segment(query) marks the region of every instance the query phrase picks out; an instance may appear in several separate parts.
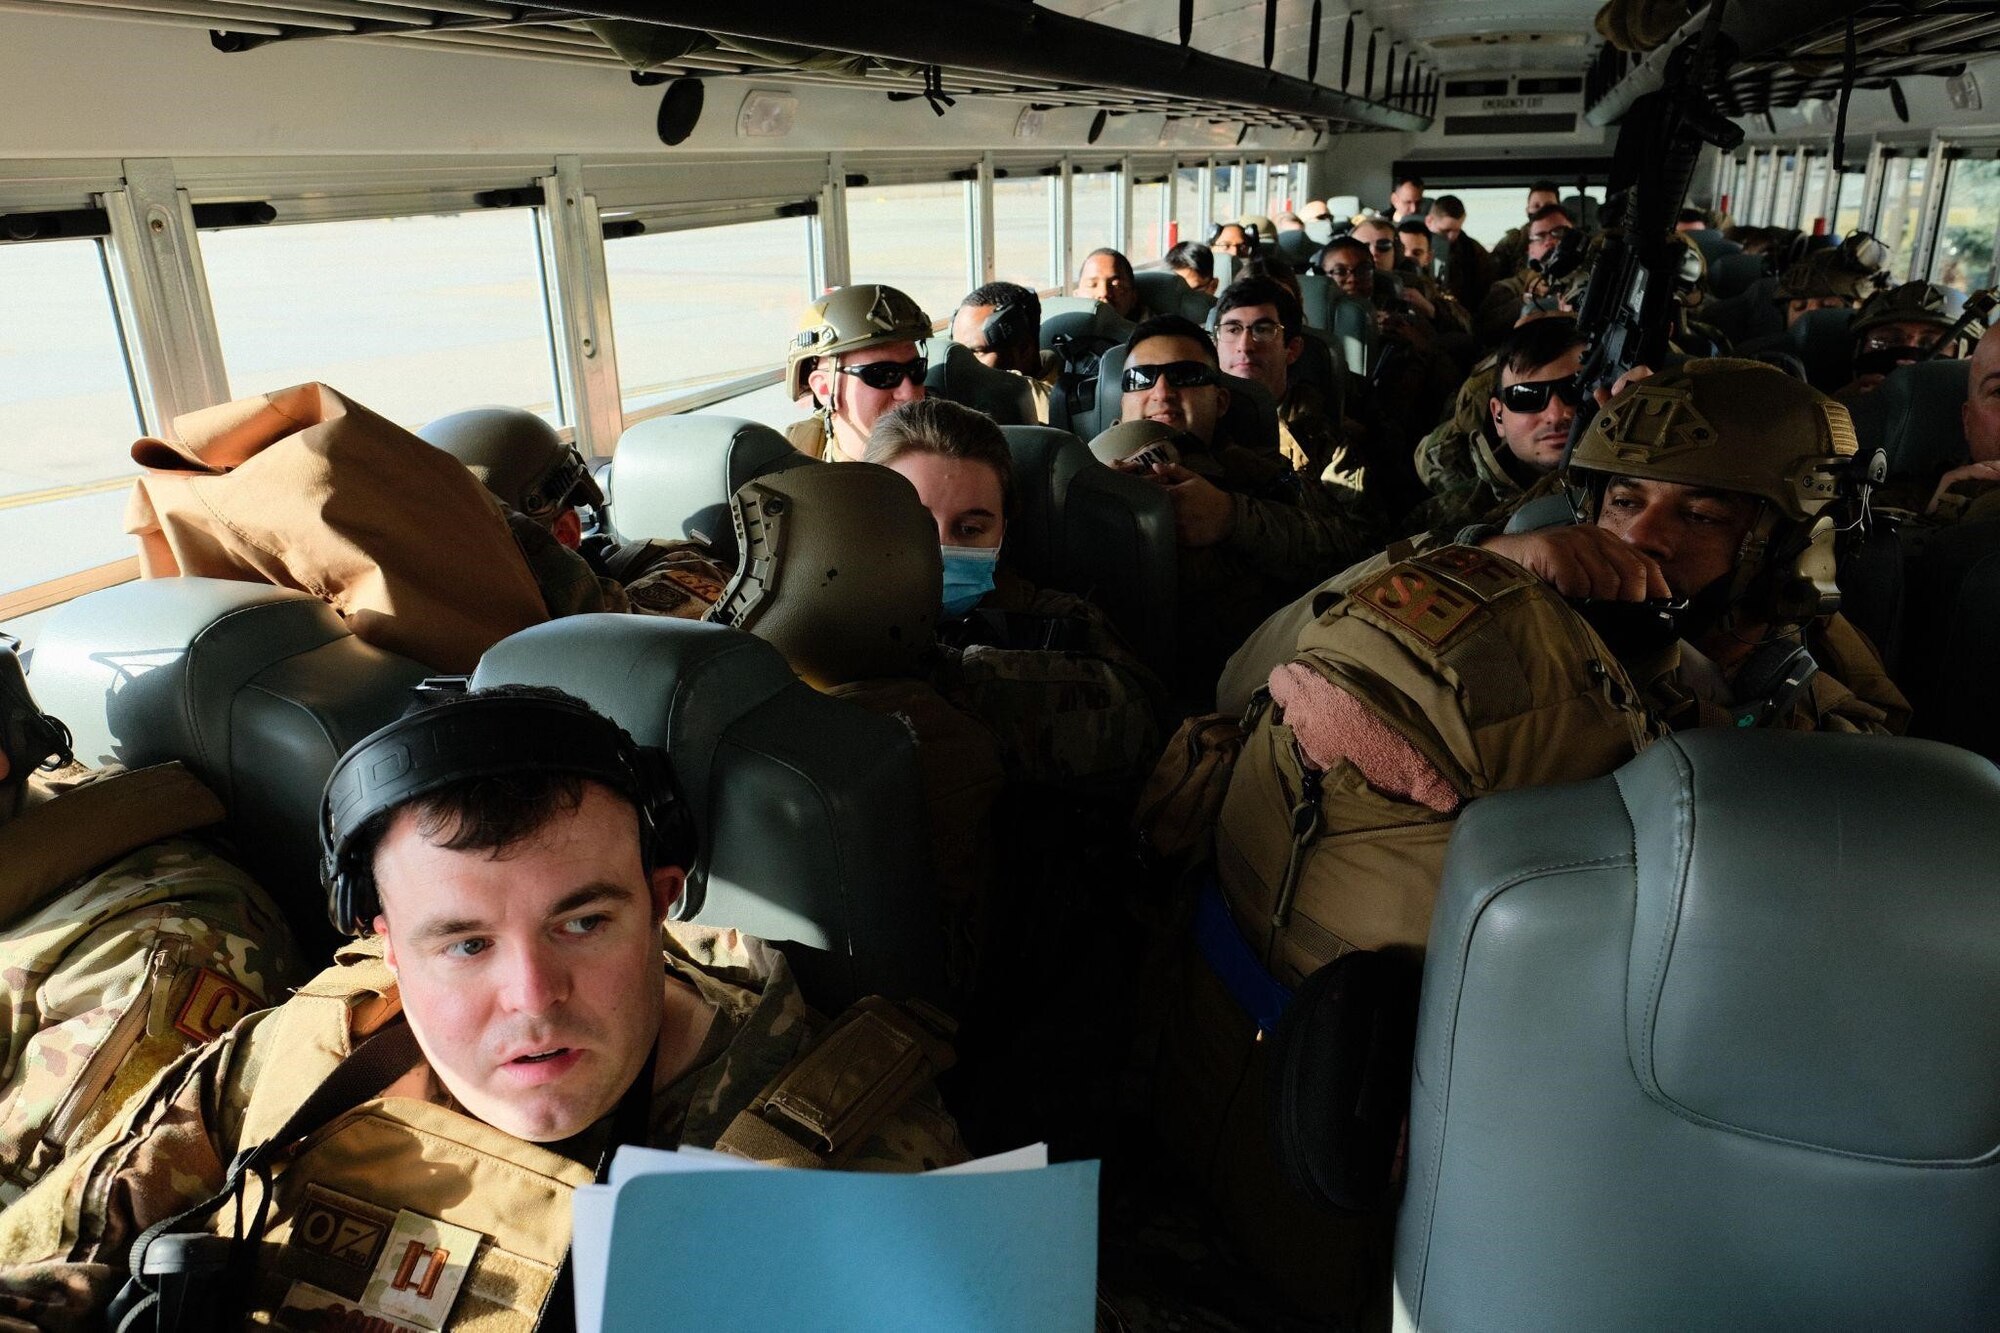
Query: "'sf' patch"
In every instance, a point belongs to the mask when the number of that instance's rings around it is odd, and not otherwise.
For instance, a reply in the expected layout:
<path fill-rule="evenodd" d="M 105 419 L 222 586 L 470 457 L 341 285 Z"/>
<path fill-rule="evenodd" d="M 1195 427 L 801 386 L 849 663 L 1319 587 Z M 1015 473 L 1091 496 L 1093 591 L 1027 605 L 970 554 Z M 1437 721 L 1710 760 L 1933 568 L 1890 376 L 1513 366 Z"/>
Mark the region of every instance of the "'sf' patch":
<path fill-rule="evenodd" d="M 208 967 L 195 971 L 193 984 L 174 1022 L 175 1030 L 195 1041 L 205 1043 L 213 1040 L 234 1026 L 237 1021 L 263 1006 L 258 997 L 246 988 Z"/>
<path fill-rule="evenodd" d="M 1414 633 L 1432 647 L 1438 647 L 1478 609 L 1480 602 L 1416 565 L 1408 563 L 1395 566 L 1357 588 L 1352 595 Z"/>

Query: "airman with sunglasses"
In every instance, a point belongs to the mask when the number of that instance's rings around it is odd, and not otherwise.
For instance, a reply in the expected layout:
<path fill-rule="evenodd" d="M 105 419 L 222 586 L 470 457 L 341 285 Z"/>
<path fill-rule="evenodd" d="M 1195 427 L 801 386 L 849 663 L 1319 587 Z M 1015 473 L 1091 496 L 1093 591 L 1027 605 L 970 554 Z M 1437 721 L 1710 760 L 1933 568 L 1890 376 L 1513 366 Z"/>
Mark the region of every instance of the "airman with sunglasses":
<path fill-rule="evenodd" d="M 924 398 L 927 363 L 920 344 L 932 336 L 932 322 L 910 297 L 892 287 L 868 284 L 838 289 L 809 306 L 787 350 L 786 383 L 795 401 L 810 395 L 814 415 L 787 428 L 786 435 L 800 452 L 829 461 L 861 461 L 876 420 L 892 407 Z"/>
<path fill-rule="evenodd" d="M 1151 464 L 1146 477 L 1164 488 L 1172 501 L 1181 551 L 1182 647 L 1173 684 L 1184 700 L 1205 710 L 1220 663 L 1247 632 L 1286 599 L 1326 573 L 1349 564 L 1377 540 L 1375 526 L 1341 504 L 1317 479 L 1303 479 L 1276 450 L 1255 452 L 1219 434 L 1232 395 L 1221 374 L 1215 345 L 1203 329 L 1183 318 L 1168 315 L 1139 325 L 1129 340 L 1122 382 L 1121 421 L 1155 420 L 1178 433 L 1181 462 Z"/>

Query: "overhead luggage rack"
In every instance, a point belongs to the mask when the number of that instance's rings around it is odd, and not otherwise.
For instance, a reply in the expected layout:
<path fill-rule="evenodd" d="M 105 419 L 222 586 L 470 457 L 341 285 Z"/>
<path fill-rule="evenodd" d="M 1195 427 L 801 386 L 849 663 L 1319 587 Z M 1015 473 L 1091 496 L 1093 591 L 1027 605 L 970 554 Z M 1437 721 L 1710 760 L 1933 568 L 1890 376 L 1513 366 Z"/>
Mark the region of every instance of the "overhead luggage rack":
<path fill-rule="evenodd" d="M 1858 87 L 1882 86 L 1883 81 L 1911 75 L 1956 75 L 1970 58 L 1990 50 L 2000 31 L 2000 11 L 1988 0 L 1903 0 L 1889 5 L 1873 0 L 1731 0 L 1723 22 L 1724 34 L 1734 42 L 1738 59 L 1710 85 L 1723 111 L 1732 116 L 1754 115 L 1813 99 L 1836 99 L 1847 76 L 1849 26 L 1853 33 L 1853 68 Z M 1615 123 L 1638 97 L 1663 86 L 1670 54 L 1698 30 L 1707 15 L 1704 9 L 1673 38 L 1645 55 L 1623 52 L 1608 44 L 1600 49 L 1586 80 L 1586 120 L 1599 126 Z"/>
<path fill-rule="evenodd" d="M 919 0 L 861 0 L 843 7 L 775 0 L 725 9 L 687 0 L 583 0 L 554 6 L 469 0 L 0 0 L 0 11 L 127 20 L 208 28 L 217 50 L 249 56 L 266 44 L 307 40 L 361 41 L 629 70 L 638 82 L 727 76 L 782 77 L 791 82 L 878 90 L 899 100 L 926 99 L 941 113 L 957 95 L 1005 99 L 1043 108 L 1095 108 L 1111 115 L 1140 113 L 1317 134 L 1375 130 L 1424 131 L 1438 88 L 1435 75 L 1392 60 L 1377 72 L 1371 36 L 1365 77 L 1359 52 L 1343 61 L 1339 33 L 1313 31 L 1326 65 L 1362 87 L 1356 92 L 1279 72 L 1268 63 L 1261 67 L 1015 0 L 958 0 L 945 7 Z"/>

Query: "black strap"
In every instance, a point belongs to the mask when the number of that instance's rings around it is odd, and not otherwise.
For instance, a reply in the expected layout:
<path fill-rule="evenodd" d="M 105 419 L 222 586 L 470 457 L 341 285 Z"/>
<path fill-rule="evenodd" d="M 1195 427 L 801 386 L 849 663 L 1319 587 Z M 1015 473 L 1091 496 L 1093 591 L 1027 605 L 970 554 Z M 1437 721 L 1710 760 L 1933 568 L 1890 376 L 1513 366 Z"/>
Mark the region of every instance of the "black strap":
<path fill-rule="evenodd" d="M 406 1022 L 397 1022 L 369 1037 L 329 1074 L 271 1137 L 239 1153 L 230 1165 L 222 1189 L 206 1200 L 145 1230 L 131 1248 L 130 1267 L 135 1278 L 142 1278 L 145 1252 L 155 1236 L 185 1229 L 189 1223 L 210 1217 L 231 1198 L 238 1195 L 248 1174 L 261 1171 L 275 1153 L 377 1094 L 414 1067 L 421 1055 L 412 1031 Z"/>

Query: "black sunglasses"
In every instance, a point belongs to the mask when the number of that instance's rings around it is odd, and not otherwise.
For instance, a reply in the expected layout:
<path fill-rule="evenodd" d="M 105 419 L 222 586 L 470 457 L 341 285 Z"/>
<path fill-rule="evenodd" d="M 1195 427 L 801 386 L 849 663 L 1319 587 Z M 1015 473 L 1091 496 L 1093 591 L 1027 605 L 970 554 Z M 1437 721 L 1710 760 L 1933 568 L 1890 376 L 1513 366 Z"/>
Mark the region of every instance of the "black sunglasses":
<path fill-rule="evenodd" d="M 840 374 L 854 376 L 870 387 L 880 391 L 892 391 L 906 379 L 915 384 L 921 384 L 927 373 L 927 361 L 922 356 L 903 362 L 879 361 L 853 366 L 842 366 L 837 369 Z"/>
<path fill-rule="evenodd" d="M 1396 249 L 1397 242 L 1391 238 L 1382 238 L 1371 242 L 1371 248 L 1377 252 L 1387 252 Z"/>
<path fill-rule="evenodd" d="M 1517 414 L 1537 414 L 1547 409 L 1552 393 L 1572 408 L 1580 405 L 1583 392 L 1572 376 L 1543 381 L 1518 383 L 1504 386 L 1499 390 L 1498 396 L 1504 409 Z"/>
<path fill-rule="evenodd" d="M 1146 365 L 1128 365 L 1123 373 L 1122 390 L 1127 393 L 1150 390 L 1163 375 L 1172 388 L 1185 389 L 1218 384 L 1218 373 L 1215 368 L 1197 361 L 1177 361 L 1169 363 Z"/>

